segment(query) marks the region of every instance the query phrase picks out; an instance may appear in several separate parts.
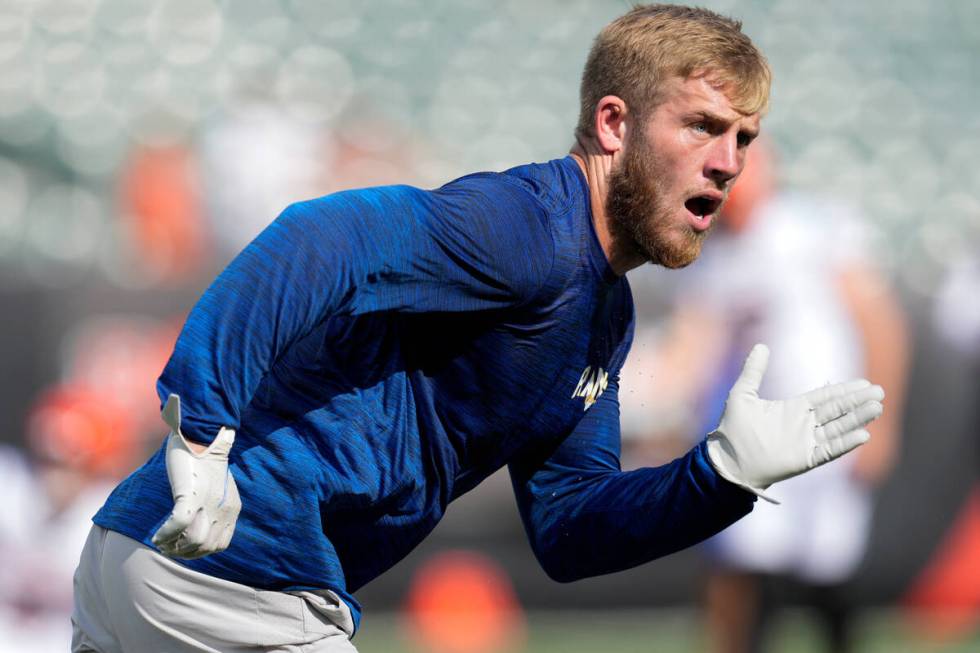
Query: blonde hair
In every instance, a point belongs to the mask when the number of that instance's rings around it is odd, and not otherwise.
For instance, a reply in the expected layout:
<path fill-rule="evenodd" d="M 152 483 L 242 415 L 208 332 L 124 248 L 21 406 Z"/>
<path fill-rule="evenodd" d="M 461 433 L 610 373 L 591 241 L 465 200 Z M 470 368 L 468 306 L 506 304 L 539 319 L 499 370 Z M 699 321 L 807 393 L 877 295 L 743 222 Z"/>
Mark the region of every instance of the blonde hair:
<path fill-rule="evenodd" d="M 605 27 L 596 38 L 588 57 L 582 77 L 580 93 L 581 104 L 576 136 L 593 136 L 595 109 L 600 99 L 609 94 L 623 99 L 631 112 L 643 117 L 662 101 L 660 94 L 662 83 L 669 78 L 706 75 L 726 89 L 735 109 L 747 115 L 766 111 L 768 104 L 771 76 L 767 60 L 742 31 L 740 22 L 705 9 L 671 5 L 639 5 Z"/>

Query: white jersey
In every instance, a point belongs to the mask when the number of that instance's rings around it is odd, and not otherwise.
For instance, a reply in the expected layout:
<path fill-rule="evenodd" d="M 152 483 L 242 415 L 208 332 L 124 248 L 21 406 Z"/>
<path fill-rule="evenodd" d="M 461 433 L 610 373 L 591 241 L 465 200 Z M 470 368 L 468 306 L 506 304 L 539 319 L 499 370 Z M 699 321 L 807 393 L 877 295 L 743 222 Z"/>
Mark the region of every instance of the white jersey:
<path fill-rule="evenodd" d="M 737 235 L 719 230 L 707 239 L 701 260 L 683 273 L 682 289 L 697 302 L 721 316 L 747 350 L 756 342 L 768 343 L 771 351 L 769 366 L 760 391 L 761 395 L 779 398 L 799 394 L 817 386 L 863 376 L 863 355 L 858 335 L 837 288 L 837 273 L 844 267 L 863 258 L 864 238 L 853 215 L 834 205 L 821 204 L 802 196 L 785 194 L 776 197 L 763 208 L 749 227 Z"/>
<path fill-rule="evenodd" d="M 838 272 L 863 258 L 864 239 L 858 220 L 844 208 L 787 193 L 774 197 L 741 233 L 717 232 L 707 239 L 701 259 L 684 273 L 681 291 L 719 317 L 732 333 L 739 361 L 755 342 L 768 343 L 772 356 L 759 394 L 764 398 L 783 399 L 820 386 L 864 376 L 864 358 L 858 330 L 841 298 Z M 791 573 L 814 582 L 838 582 L 852 573 L 863 555 L 869 529 L 870 507 L 868 491 L 849 474 L 854 456 L 846 456 L 813 471 L 775 485 L 769 492 L 784 503 L 776 506 L 760 501 L 749 515 L 727 529 L 711 543 L 718 556 L 731 565 L 746 570 Z"/>

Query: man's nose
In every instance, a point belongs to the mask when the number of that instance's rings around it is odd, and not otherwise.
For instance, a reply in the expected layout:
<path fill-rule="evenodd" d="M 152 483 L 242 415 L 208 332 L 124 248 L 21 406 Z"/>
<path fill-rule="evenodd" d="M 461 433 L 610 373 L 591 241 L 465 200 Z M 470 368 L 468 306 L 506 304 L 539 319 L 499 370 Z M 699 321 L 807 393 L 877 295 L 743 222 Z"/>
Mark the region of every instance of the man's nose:
<path fill-rule="evenodd" d="M 740 154 L 737 144 L 737 136 L 733 134 L 727 134 L 717 140 L 710 152 L 705 164 L 705 176 L 722 186 L 739 174 L 743 158 Z"/>

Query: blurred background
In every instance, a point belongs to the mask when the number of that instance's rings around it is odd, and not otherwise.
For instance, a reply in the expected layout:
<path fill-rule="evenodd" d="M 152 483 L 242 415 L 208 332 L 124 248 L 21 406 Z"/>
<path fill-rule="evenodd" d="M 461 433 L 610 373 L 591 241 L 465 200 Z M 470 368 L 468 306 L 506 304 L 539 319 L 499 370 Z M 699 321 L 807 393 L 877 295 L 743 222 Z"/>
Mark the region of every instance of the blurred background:
<path fill-rule="evenodd" d="M 841 473 L 861 485 L 859 521 L 835 521 L 832 502 L 822 532 L 850 536 L 851 559 L 827 577 L 802 574 L 793 538 L 807 540 L 808 524 L 784 524 L 783 564 L 766 554 L 762 568 L 736 567 L 710 544 L 619 574 L 561 586 L 545 578 L 525 541 L 506 475 L 496 475 L 452 506 L 438 530 L 404 562 L 359 593 L 366 615 L 355 642 L 362 651 L 731 651 L 716 636 L 726 628 L 755 633 L 754 650 L 966 651 L 980 648 L 980 450 L 980 167 L 974 163 L 980 147 L 980 2 L 719 0 L 702 4 L 740 19 L 775 70 L 771 110 L 763 124 L 773 155 L 766 207 L 783 226 L 743 231 L 724 222 L 703 261 L 677 274 L 651 268 L 630 275 L 638 311 L 637 346 L 623 382 L 624 467 L 662 463 L 681 453 L 709 428 L 718 382 L 764 323 L 785 337 L 799 331 L 776 315 L 805 316 L 819 294 L 836 325 L 838 355 L 862 369 L 886 369 L 893 416 L 885 449 L 869 472 Z M 322 0 L 6 0 L 0 6 L 0 474 L 5 490 L 0 530 L 0 651 L 55 651 L 67 647 L 72 574 L 91 517 L 116 480 L 140 463 L 165 437 L 154 387 L 187 311 L 216 273 L 288 203 L 352 187 L 397 183 L 434 187 L 463 174 L 565 156 L 577 115 L 578 78 L 592 39 L 603 25 L 630 8 L 625 1 Z M 757 278 L 785 284 L 732 283 L 710 269 L 738 260 L 755 262 Z M 784 501 L 785 515 L 803 511 L 807 495 Z M 724 612 L 731 604 L 764 606 L 754 613 Z M 833 635 L 845 611 L 848 644 Z M 832 360 L 826 349 L 815 348 L 809 357 Z M 689 305 L 700 294 L 719 301 Z"/>

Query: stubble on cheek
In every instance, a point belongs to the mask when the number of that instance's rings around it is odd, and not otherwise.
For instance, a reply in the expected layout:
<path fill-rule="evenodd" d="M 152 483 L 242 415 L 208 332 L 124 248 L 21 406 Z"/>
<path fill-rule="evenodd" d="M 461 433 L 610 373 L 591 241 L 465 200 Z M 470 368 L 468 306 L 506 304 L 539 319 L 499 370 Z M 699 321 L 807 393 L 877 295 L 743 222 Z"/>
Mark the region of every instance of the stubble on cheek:
<path fill-rule="evenodd" d="M 675 269 L 687 266 L 699 256 L 706 231 L 696 232 L 681 216 L 684 206 L 670 207 L 666 202 L 668 193 L 663 180 L 670 178 L 659 166 L 656 154 L 644 142 L 637 142 L 627 149 L 620 164 L 610 175 L 606 209 L 615 238 L 632 246 L 636 252 L 652 263 Z"/>

